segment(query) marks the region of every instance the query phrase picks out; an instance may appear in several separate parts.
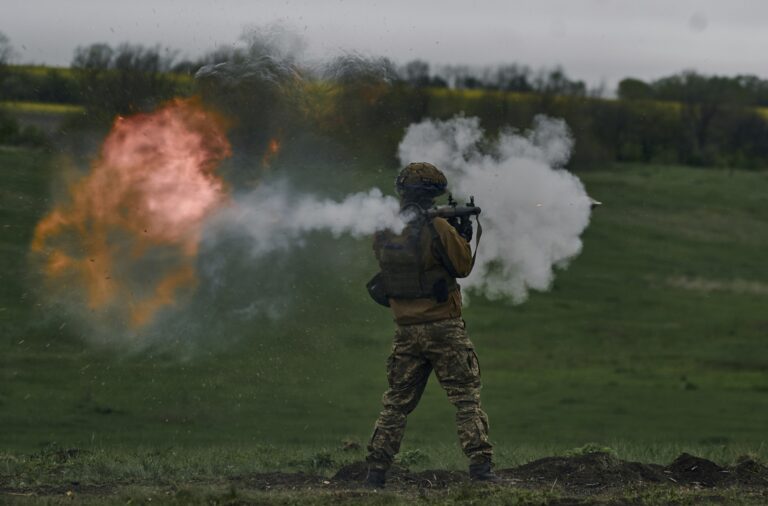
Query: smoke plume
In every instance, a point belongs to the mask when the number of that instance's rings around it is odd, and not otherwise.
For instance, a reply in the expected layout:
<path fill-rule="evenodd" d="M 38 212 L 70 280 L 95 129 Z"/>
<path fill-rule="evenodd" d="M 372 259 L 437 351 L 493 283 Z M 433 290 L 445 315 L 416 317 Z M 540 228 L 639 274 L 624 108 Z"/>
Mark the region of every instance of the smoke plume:
<path fill-rule="evenodd" d="M 215 243 L 223 237 L 236 235 L 249 240 L 249 250 L 254 257 L 259 257 L 277 250 L 286 250 L 304 245 L 305 234 L 318 231 L 327 231 L 337 238 L 344 233 L 356 238 L 368 236 L 378 230 L 389 229 L 399 232 L 405 225 L 399 214 L 399 201 L 392 196 L 385 196 L 376 187 L 369 191 L 350 195 L 342 201 L 322 199 L 312 195 L 294 193 L 284 184 L 265 184 L 251 192 L 237 197 L 232 204 L 217 215 L 209 225 L 205 240 Z"/>
<path fill-rule="evenodd" d="M 346 54 L 313 68 L 302 61 L 302 42 L 279 29 L 243 36 L 244 46 L 216 52 L 195 77 L 200 100 L 175 100 L 153 112 L 117 119 L 90 169 L 37 225 L 30 255 L 41 277 L 42 300 L 55 310 L 45 314 L 75 324 L 87 341 L 121 349 L 140 350 L 151 346 L 225 342 L 275 319 L 285 323 L 292 312 L 316 309 L 323 315 L 333 293 L 335 311 L 369 307 L 363 285 L 376 267 L 367 240 L 376 231 L 390 229 L 399 232 L 404 226 L 397 199 L 369 186 L 378 175 L 341 148 L 347 141 L 375 156 L 377 130 L 360 127 L 375 124 L 365 115 L 388 94 L 395 71 L 389 60 Z M 582 250 L 580 235 L 589 223 L 590 202 L 578 178 L 564 170 L 574 144 L 565 122 L 538 116 L 529 132 L 504 131 L 495 139 L 487 139 L 476 118 L 459 117 L 448 121 L 426 121 L 408 126 L 398 152 L 402 164 L 427 160 L 445 171 L 456 197 L 475 196 L 482 209 L 484 232 L 474 272 L 462 285 L 488 297 L 524 301 L 529 289 L 546 290 L 552 283 L 555 267 L 564 265 Z M 310 326 L 301 317 L 292 322 Z"/>
<path fill-rule="evenodd" d="M 583 248 L 580 236 L 589 223 L 590 201 L 580 180 L 564 169 L 573 148 L 573 139 L 564 121 L 538 115 L 531 130 L 524 132 L 502 131 L 496 140 L 487 140 L 477 118 L 458 117 L 448 121 L 425 121 L 409 127 L 399 147 L 399 157 L 403 165 L 412 161 L 428 161 L 444 169 L 455 196 L 467 199 L 472 194 L 483 211 L 481 220 L 484 230 L 474 271 L 462 286 L 482 293 L 492 299 L 508 298 L 517 303 L 525 301 L 529 289 L 548 290 L 554 278 L 554 267 L 563 267 Z"/>

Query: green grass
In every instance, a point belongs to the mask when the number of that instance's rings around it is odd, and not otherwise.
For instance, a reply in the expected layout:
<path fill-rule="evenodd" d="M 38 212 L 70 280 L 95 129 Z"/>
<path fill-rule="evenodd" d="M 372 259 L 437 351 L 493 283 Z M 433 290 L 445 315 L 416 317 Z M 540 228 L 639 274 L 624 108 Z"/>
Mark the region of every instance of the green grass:
<path fill-rule="evenodd" d="M 631 490 L 610 494 L 603 494 L 581 501 L 555 491 L 533 491 L 524 489 L 467 487 L 445 490 L 422 490 L 410 493 L 362 490 L 337 490 L 317 488 L 308 491 L 269 491 L 243 490 L 228 484 L 196 484 L 192 485 L 171 485 L 164 487 L 144 487 L 140 486 L 120 487 L 114 495 L 93 495 L 61 492 L 45 498 L 45 504 L 85 504 L 104 505 L 121 504 L 220 505 L 256 504 L 261 505 L 323 505 L 327 504 L 360 505 L 453 505 L 478 504 L 493 506 L 510 506 L 560 504 L 622 504 L 698 506 L 703 504 L 754 505 L 765 505 L 765 496 L 758 492 L 746 492 L 733 490 L 711 491 L 696 489 L 675 490 L 663 487 L 654 487 L 641 491 Z M 7 497 L 7 504 L 40 504 L 39 497 Z"/>
<path fill-rule="evenodd" d="M 79 105 L 55 103 L 33 102 L 14 101 L 12 102 L 0 102 L 0 108 L 5 109 L 12 113 L 31 113 L 54 114 L 76 114 L 84 112 L 84 107 Z"/>
<path fill-rule="evenodd" d="M 766 458 L 765 429 L 768 424 L 768 362 L 765 339 L 768 323 L 765 257 L 768 240 L 768 173 L 645 166 L 621 166 L 580 174 L 591 195 L 603 202 L 584 237 L 584 252 L 559 274 L 551 292 L 534 294 L 520 307 L 473 297 L 465 315 L 483 367 L 484 399 L 501 465 L 508 466 L 550 454 L 561 454 L 590 442 L 615 449 L 621 458 L 667 463 L 682 450 L 727 463 L 743 452 Z M 340 452 L 343 439 L 364 445 L 376 416 L 385 384 L 384 365 L 393 328 L 388 314 L 370 302 L 361 287 L 374 268 L 367 241 L 312 237 L 313 248 L 296 254 L 297 267 L 315 254 L 331 260 L 327 272 L 301 271 L 290 275 L 294 287 L 284 318 L 229 330 L 236 334 L 200 341 L 194 354 L 167 348 L 128 355 L 87 345 L 74 324 L 43 303 L 27 280 L 26 252 L 34 225 L 49 206 L 50 184 L 60 162 L 36 151 L 0 151 L 2 258 L 0 268 L 0 447 L 8 474 L 44 448 L 79 448 L 108 462 L 110 455 L 124 455 L 126 466 L 109 472 L 128 477 L 143 448 L 187 455 L 162 469 L 173 476 L 216 475 L 232 460 L 242 469 L 307 467 L 313 455 L 329 453 L 337 463 L 364 455 Z M 436 383 L 431 380 L 423 401 L 410 420 L 403 451 L 418 449 L 428 457 L 419 466 L 461 468 L 466 464 L 457 448 L 452 409 Z M 391 182 L 389 173 L 372 171 L 373 176 L 354 175 L 363 187 Z"/>

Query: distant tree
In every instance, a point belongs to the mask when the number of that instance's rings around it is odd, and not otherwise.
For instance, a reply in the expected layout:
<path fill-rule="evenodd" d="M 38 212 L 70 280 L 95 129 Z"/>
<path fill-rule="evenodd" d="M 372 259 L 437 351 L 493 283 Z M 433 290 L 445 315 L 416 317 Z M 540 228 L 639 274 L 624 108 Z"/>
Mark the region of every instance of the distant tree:
<path fill-rule="evenodd" d="M 478 70 L 467 65 L 451 65 L 443 68 L 442 72 L 446 77 L 450 87 L 457 89 L 470 89 L 483 88 L 484 84 L 483 80 Z"/>
<path fill-rule="evenodd" d="M 534 80 L 534 90 L 539 93 L 547 95 L 557 95 L 584 96 L 586 93 L 586 84 L 582 81 L 575 81 L 569 79 L 562 68 L 558 66 L 551 70 L 542 70 Z"/>
<path fill-rule="evenodd" d="M 227 116 L 236 120 L 229 134 L 230 139 L 240 152 L 262 152 L 274 137 L 291 136 L 291 129 L 302 122 L 297 118 L 304 113 L 305 97 L 302 93 L 304 81 L 302 70 L 295 62 L 290 51 L 281 52 L 270 48 L 268 37 L 260 37 L 253 31 L 241 39 L 242 45 L 220 47 L 206 54 L 200 61 L 201 66 L 195 73 L 195 89 L 206 102 L 213 105 Z"/>
<path fill-rule="evenodd" d="M 72 67 L 80 70 L 87 70 L 104 71 L 108 70 L 111 66 L 114 50 L 107 44 L 102 43 L 100 44 L 96 43 L 86 47 L 77 47 L 75 51 L 75 55 L 72 62 Z"/>
<path fill-rule="evenodd" d="M 713 126 L 729 106 L 742 105 L 748 100 L 736 79 L 717 76 L 704 76 L 691 70 L 665 78 L 653 82 L 654 94 L 658 99 L 676 101 L 682 105 L 680 113 L 687 135 L 685 141 L 680 147 L 683 162 L 697 164 L 711 164 L 717 162 L 717 149 L 713 135 Z"/>
<path fill-rule="evenodd" d="M 420 60 L 414 60 L 407 63 L 402 70 L 403 77 L 406 82 L 417 87 L 423 87 L 431 85 L 430 71 L 430 67 L 427 62 Z"/>
<path fill-rule="evenodd" d="M 0 65 L 7 65 L 13 57 L 15 53 L 14 49 L 8 37 L 4 33 L 0 32 Z"/>
<path fill-rule="evenodd" d="M 763 106 L 768 106 L 768 81 L 759 78 L 753 75 L 740 75 L 735 78 L 744 92 L 749 98 L 749 102 L 754 105 Z"/>
<path fill-rule="evenodd" d="M 525 66 L 520 66 L 516 64 L 500 65 L 496 70 L 494 78 L 494 84 L 498 89 L 506 91 L 529 92 L 533 90 L 533 86 L 530 82 L 530 76 L 531 72 L 529 67 Z"/>
<path fill-rule="evenodd" d="M 42 78 L 38 78 L 32 87 L 34 94 L 30 99 L 36 101 L 58 103 L 79 103 L 80 99 L 80 94 L 78 88 L 77 83 L 65 69 L 52 68 L 48 68 Z"/>
<path fill-rule="evenodd" d="M 7 69 L 8 65 L 14 54 L 14 49 L 8 37 L 4 33 L 0 32 L 0 99 L 3 99 L 5 94 L 5 89 L 4 82 L 8 74 Z"/>
<path fill-rule="evenodd" d="M 93 44 L 88 47 L 77 47 L 71 66 L 75 71 L 84 103 L 91 113 L 97 113 L 109 115 L 129 113 L 146 108 L 173 96 L 176 85 L 169 73 L 176 53 L 162 49 L 158 46 L 150 47 L 125 43 L 113 48 L 106 44 Z"/>
<path fill-rule="evenodd" d="M 640 79 L 632 78 L 625 78 L 619 82 L 618 91 L 618 98 L 625 100 L 635 100 L 652 99 L 654 96 L 654 90 L 650 85 Z"/>

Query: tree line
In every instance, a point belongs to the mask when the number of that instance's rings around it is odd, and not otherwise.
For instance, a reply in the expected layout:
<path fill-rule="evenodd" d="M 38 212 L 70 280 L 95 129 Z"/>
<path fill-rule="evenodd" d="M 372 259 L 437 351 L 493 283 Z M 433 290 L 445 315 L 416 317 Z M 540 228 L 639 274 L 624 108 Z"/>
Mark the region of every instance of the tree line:
<path fill-rule="evenodd" d="M 13 51 L 8 40 L 0 35 L 0 101 L 34 101 L 79 104 L 86 109 L 88 123 L 108 122 L 114 115 L 146 110 L 172 97 L 198 95 L 237 119 L 232 136 L 245 148 L 259 149 L 276 133 L 296 136 L 308 128 L 351 149 L 379 152 L 391 157 L 406 125 L 427 117 L 447 118 L 461 112 L 478 116 L 491 133 L 503 127 L 525 129 L 536 114 L 542 113 L 565 118 L 577 138 L 574 164 L 584 167 L 611 161 L 659 162 L 709 166 L 764 167 L 768 162 L 768 125 L 761 109 L 768 105 L 768 82 L 755 76 L 711 76 L 687 71 L 649 82 L 630 77 L 620 81 L 615 99 L 605 99 L 603 90 L 589 90 L 584 82 L 569 78 L 562 68 L 535 70 L 516 64 L 479 68 L 458 65 L 433 67 L 418 59 L 399 67 L 387 59 L 342 55 L 321 70 L 303 67 L 290 53 L 281 52 L 256 36 L 240 46 L 212 51 L 196 61 L 180 60 L 177 52 L 157 46 L 94 44 L 77 48 L 69 68 L 36 68 L 7 65 Z M 9 132 L 8 118 L 0 112 L 0 123 Z"/>

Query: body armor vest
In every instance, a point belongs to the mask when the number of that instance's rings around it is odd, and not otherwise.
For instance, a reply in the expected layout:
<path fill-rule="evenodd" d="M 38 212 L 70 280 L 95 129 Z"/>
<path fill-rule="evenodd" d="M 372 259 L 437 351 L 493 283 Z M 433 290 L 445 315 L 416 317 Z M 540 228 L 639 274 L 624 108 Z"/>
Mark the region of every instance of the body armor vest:
<path fill-rule="evenodd" d="M 430 219 L 420 218 L 406 226 L 401 235 L 385 231 L 380 237 L 378 257 L 383 285 L 388 297 L 405 299 L 428 298 L 436 298 L 438 302 L 445 302 L 450 292 L 458 288 L 458 284 L 447 268 L 439 262 L 435 265 L 427 268 L 425 264 L 426 253 L 423 246 L 431 248 L 435 241 L 440 241 Z M 431 241 L 423 240 L 423 234 L 431 234 Z M 442 242 L 436 246 L 443 249 Z"/>

